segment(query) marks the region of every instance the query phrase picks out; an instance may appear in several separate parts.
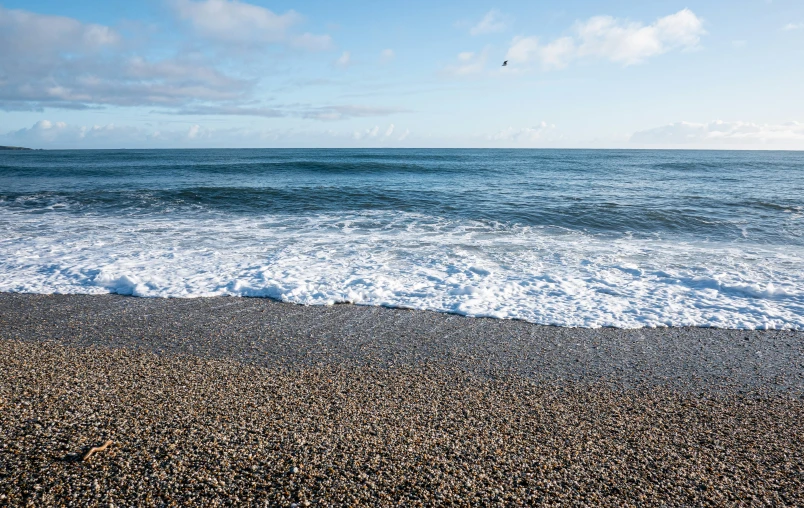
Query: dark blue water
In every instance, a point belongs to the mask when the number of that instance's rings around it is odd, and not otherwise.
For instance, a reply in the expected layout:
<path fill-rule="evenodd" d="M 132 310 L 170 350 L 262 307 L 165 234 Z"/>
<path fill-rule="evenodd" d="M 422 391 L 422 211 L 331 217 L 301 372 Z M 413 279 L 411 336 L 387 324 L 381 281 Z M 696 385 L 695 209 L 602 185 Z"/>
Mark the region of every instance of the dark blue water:
<path fill-rule="evenodd" d="M 801 288 L 800 262 L 804 239 L 804 152 L 552 150 L 383 150 L 143 150 L 0 152 L 0 263 L 0 290 L 66 291 L 111 291 L 146 295 L 255 294 L 309 303 L 343 300 L 374 304 L 400 305 L 565 324 L 634 326 L 672 324 L 797 327 Z M 723 322 L 702 311 L 656 312 L 656 303 L 689 300 L 703 306 L 703 295 L 719 316 L 725 301 L 735 304 Z M 546 311 L 551 290 L 558 303 L 591 305 L 604 294 L 613 307 L 601 314 L 575 309 L 577 319 Z M 312 256 L 305 270 L 259 278 L 253 272 L 276 266 L 282 256 Z M 780 309 L 761 312 L 730 300 L 738 293 L 749 303 L 764 299 Z M 172 259 L 183 258 L 195 268 L 182 276 L 170 275 Z M 60 254 L 25 262 L 15 259 L 14 251 L 31 255 L 41 249 Z M 551 288 L 533 289 L 538 278 L 558 278 Z M 214 267 L 205 263 L 201 252 L 218 252 Z M 668 291 L 663 300 L 644 300 L 651 291 Z M 651 316 L 627 315 L 628 309 L 650 309 Z M 397 264 L 420 274 L 407 276 L 396 272 Z M 610 270 L 634 280 L 606 279 Z M 356 294 L 348 296 L 356 279 L 364 279 Z M 516 285 L 511 296 L 504 296 L 506 284 Z M 622 290 L 631 283 L 645 292 Z M 386 276 L 385 284 L 364 276 Z M 231 289 L 242 278 L 245 289 Z M 98 276 L 109 271 L 112 283 Z M 454 273 L 476 274 L 456 279 Z M 220 266 L 221 257 L 233 264 Z"/>
<path fill-rule="evenodd" d="M 454 218 L 570 228 L 597 233 L 680 234 L 706 238 L 803 244 L 802 222 L 792 218 L 804 207 L 804 152 L 622 151 L 552 150 L 165 150 L 123 151 L 77 151 L 13 152 L 0 154 L 0 204 L 13 209 L 67 213 L 159 213 L 165 209 L 195 213 L 201 210 L 250 215 L 260 213 L 330 213 L 359 210 L 405 211 Z M 46 208 L 55 203 L 67 206 L 57 210 Z"/>

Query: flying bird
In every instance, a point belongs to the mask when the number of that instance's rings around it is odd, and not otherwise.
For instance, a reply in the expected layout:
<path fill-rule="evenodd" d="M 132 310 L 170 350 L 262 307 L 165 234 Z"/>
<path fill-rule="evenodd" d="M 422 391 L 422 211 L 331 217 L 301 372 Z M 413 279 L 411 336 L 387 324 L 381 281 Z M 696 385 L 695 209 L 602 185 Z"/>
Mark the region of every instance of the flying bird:
<path fill-rule="evenodd" d="M 502 65 L 503 67 L 507 66 L 508 62 L 507 60 L 503 62 Z"/>

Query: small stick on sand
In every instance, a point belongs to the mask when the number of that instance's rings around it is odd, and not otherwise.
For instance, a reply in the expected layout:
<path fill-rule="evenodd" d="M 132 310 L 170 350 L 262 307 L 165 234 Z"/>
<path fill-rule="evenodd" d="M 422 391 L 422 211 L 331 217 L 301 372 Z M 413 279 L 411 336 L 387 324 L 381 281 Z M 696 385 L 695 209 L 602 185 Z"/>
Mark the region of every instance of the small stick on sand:
<path fill-rule="evenodd" d="M 101 452 L 106 450 L 108 446 L 112 444 L 112 440 L 107 440 L 102 446 L 96 447 L 91 448 L 83 457 L 82 460 L 84 461 L 88 460 L 91 456 L 97 452 Z"/>

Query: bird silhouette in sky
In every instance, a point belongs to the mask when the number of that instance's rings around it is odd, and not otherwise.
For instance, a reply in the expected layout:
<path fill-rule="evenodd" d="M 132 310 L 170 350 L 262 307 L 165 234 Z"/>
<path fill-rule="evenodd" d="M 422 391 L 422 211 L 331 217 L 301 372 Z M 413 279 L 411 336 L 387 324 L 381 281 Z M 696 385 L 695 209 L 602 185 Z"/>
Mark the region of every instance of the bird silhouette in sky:
<path fill-rule="evenodd" d="M 507 66 L 508 62 L 507 60 L 503 62 L 502 65 L 503 67 Z"/>

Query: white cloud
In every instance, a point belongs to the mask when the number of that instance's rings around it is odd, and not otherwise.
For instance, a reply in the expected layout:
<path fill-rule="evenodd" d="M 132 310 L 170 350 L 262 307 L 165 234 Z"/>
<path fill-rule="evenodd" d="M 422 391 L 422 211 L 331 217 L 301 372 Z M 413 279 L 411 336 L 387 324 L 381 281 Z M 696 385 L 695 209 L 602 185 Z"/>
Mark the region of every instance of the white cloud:
<path fill-rule="evenodd" d="M 344 51 L 341 55 L 336 61 L 336 64 L 341 67 L 348 67 L 351 63 L 351 53 L 348 51 Z"/>
<path fill-rule="evenodd" d="M 784 31 L 791 31 L 795 30 L 804 29 L 804 23 L 789 23 L 782 27 L 783 32 Z"/>
<path fill-rule="evenodd" d="M 291 114 L 307 119 L 328 120 L 338 120 L 350 118 L 385 116 L 408 111 L 400 109 L 378 107 L 354 105 L 342 105 L 340 106 L 328 106 L 314 107 L 310 106 L 298 107 L 297 111 Z"/>
<path fill-rule="evenodd" d="M 360 131 L 314 130 L 300 130 L 289 128 L 250 129 L 246 128 L 210 128 L 198 123 L 183 127 L 170 127 L 166 128 L 123 126 L 113 124 L 86 126 L 68 124 L 60 121 L 40 120 L 30 127 L 0 134 L 0 144 L 41 148 L 148 148 L 191 147 L 305 147 L 315 146 L 328 147 L 393 146 L 405 140 L 409 131 L 398 139 L 382 135 L 379 125 Z"/>
<path fill-rule="evenodd" d="M 24 146 L 62 148 L 75 148 L 83 146 L 94 147 L 118 147 L 122 144 L 127 144 L 146 141 L 153 138 L 153 133 L 145 132 L 133 127 L 120 127 L 113 124 L 88 126 L 80 126 L 70 125 L 64 122 L 56 122 L 48 120 L 40 120 L 31 127 L 10 132 L 0 137 Z"/>
<path fill-rule="evenodd" d="M 251 81 L 228 76 L 196 59 L 168 58 L 156 61 L 129 55 L 120 35 L 109 27 L 83 23 L 71 18 L 43 15 L 21 10 L 7 10 L 0 7 L 0 110 L 41 110 L 45 107 L 84 109 L 105 105 L 133 106 L 138 105 L 178 106 L 196 101 L 231 100 L 243 97 L 253 85 Z"/>
<path fill-rule="evenodd" d="M 732 148 L 785 148 L 804 149 L 804 123 L 794 122 L 779 124 L 761 124 L 739 121 L 730 122 L 722 121 L 716 121 L 707 123 L 679 122 L 634 133 L 630 139 L 633 144 L 650 145 L 714 147 L 722 146 Z"/>
<path fill-rule="evenodd" d="M 309 33 L 304 33 L 293 37 L 290 42 L 293 47 L 310 51 L 324 51 L 332 48 L 332 39 L 329 35 L 323 34 L 317 35 Z"/>
<path fill-rule="evenodd" d="M 676 13 L 660 18 L 650 25 L 618 19 L 608 16 L 599 16 L 574 24 L 572 36 L 565 36 L 544 44 L 536 36 L 516 37 L 513 41 L 505 58 L 513 65 L 519 64 L 540 63 L 545 69 L 565 67 L 574 60 L 587 57 L 599 58 L 626 65 L 633 65 L 675 49 L 689 50 L 696 48 L 705 32 L 702 21 L 690 9 L 684 9 Z"/>
<path fill-rule="evenodd" d="M 24 53 L 27 57 L 48 56 L 54 53 L 79 52 L 93 52 L 118 44 L 121 38 L 119 34 L 109 27 L 95 24 L 85 24 L 68 17 L 44 15 L 22 10 L 9 10 L 0 6 L 0 53 L 5 54 L 4 61 L 12 56 L 11 52 Z"/>
<path fill-rule="evenodd" d="M 110 106 L 136 107 L 147 106 L 161 108 L 163 112 L 205 115 L 233 115 L 275 117 L 291 116 L 300 118 L 326 120 L 390 114 L 399 110 L 361 106 L 263 105 L 254 99 L 259 79 L 223 71 L 221 65 L 235 69 L 230 58 L 222 64 L 205 52 L 186 53 L 156 59 L 139 56 L 131 50 L 136 47 L 108 26 L 83 23 L 71 18 L 44 15 L 21 10 L 10 10 L 0 7 L 0 111 L 43 111 L 47 108 L 74 109 L 92 109 Z M 286 30 L 300 18 L 294 12 L 279 16 L 263 8 L 235 1 L 213 0 L 202 2 L 176 0 L 173 5 L 197 22 L 198 30 L 214 34 L 214 30 L 236 31 L 240 34 L 220 37 L 244 37 L 259 28 L 268 30 L 259 36 L 265 40 L 284 37 L 284 41 L 295 44 L 321 45 L 318 36 L 290 36 Z"/>
<path fill-rule="evenodd" d="M 510 63 L 512 67 L 517 64 L 522 63 L 527 63 L 534 60 L 541 62 L 542 66 L 547 69 L 554 68 L 564 68 L 577 52 L 575 41 L 569 37 L 564 37 L 557 39 L 546 45 L 540 45 L 538 37 L 516 37 L 513 42 L 507 53 L 506 58 Z"/>
<path fill-rule="evenodd" d="M 397 139 L 401 142 L 404 141 L 409 137 L 410 133 L 411 133 L 409 129 L 404 130 L 406 131 Z"/>
<path fill-rule="evenodd" d="M 245 106 L 225 104 L 221 105 L 204 105 L 181 108 L 171 112 L 178 115 L 214 115 L 274 118 L 285 117 L 293 117 L 320 120 L 341 120 L 351 118 L 385 116 L 408 111 L 400 109 L 368 106 L 353 105 L 314 106 L 307 104 L 292 104 L 288 105 L 276 104 L 269 106 Z"/>
<path fill-rule="evenodd" d="M 189 23 L 200 36 L 220 42 L 250 45 L 269 43 L 287 43 L 293 46 L 305 49 L 325 49 L 331 46 L 331 39 L 328 35 L 298 34 L 291 34 L 291 28 L 300 23 L 304 19 L 297 12 L 290 10 L 283 14 L 277 14 L 266 8 L 236 0 L 173 0 L 172 4 L 179 17 Z"/>
<path fill-rule="evenodd" d="M 39 148 L 128 148 L 173 147 L 238 146 L 258 146 L 260 141 L 269 137 L 270 132 L 258 132 L 241 129 L 210 129 L 198 124 L 191 125 L 187 128 L 161 129 L 117 125 L 113 124 L 84 126 L 46 120 L 40 120 L 31 127 L 17 130 L 0 135 L 0 143 L 11 142 L 24 146 Z"/>
<path fill-rule="evenodd" d="M 482 52 L 478 53 L 470 52 L 462 52 L 457 55 L 458 64 L 453 64 L 446 67 L 445 71 L 449 74 L 457 76 L 463 76 L 481 73 L 485 69 L 488 58 L 489 49 L 485 48 Z"/>
<path fill-rule="evenodd" d="M 395 128 L 394 124 L 390 124 L 383 134 L 381 134 L 379 125 L 361 131 L 359 130 L 353 132 L 351 137 L 355 140 L 361 140 L 366 141 L 375 140 L 382 141 L 383 143 L 394 140 L 390 139 L 394 132 Z M 408 129 L 404 134 L 397 139 L 397 141 L 403 141 L 410 134 Z"/>
<path fill-rule="evenodd" d="M 197 124 L 193 124 L 189 129 L 187 134 L 187 138 L 189 139 L 193 139 L 198 137 L 201 130 L 201 126 Z"/>
<path fill-rule="evenodd" d="M 496 9 L 492 9 L 475 25 L 470 30 L 470 34 L 474 36 L 500 32 L 504 31 L 508 28 L 507 18 L 501 14 L 501 12 Z"/>
<path fill-rule="evenodd" d="M 377 138 L 379 133 L 379 126 L 375 126 L 372 128 L 368 128 L 362 131 L 354 131 L 353 136 L 352 134 L 353 139 L 358 140 L 368 139 L 373 138 Z"/>
<path fill-rule="evenodd" d="M 518 128 L 509 127 L 501 131 L 487 136 L 487 140 L 495 142 L 502 142 L 505 144 L 529 144 L 543 139 L 545 135 L 557 127 L 542 120 L 538 125 L 532 127 Z"/>
<path fill-rule="evenodd" d="M 391 49 L 385 49 L 381 52 L 380 59 L 382 63 L 387 63 L 391 61 L 395 58 L 395 52 Z"/>

